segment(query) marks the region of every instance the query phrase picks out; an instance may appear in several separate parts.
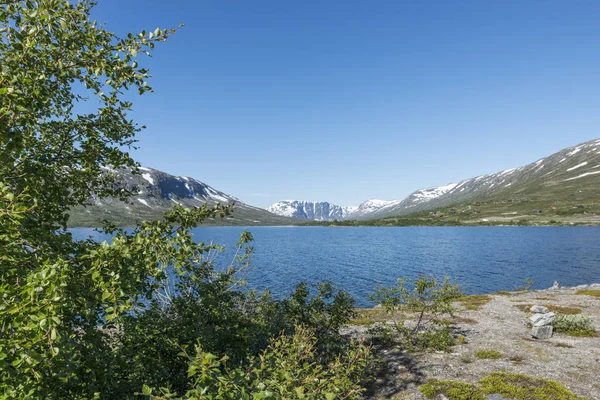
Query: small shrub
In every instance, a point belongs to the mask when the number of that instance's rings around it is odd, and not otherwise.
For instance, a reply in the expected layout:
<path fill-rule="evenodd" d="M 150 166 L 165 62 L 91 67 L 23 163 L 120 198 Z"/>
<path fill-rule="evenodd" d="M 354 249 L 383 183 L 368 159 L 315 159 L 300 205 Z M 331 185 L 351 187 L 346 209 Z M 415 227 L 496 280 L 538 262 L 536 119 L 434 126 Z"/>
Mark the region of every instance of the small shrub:
<path fill-rule="evenodd" d="M 598 336 L 590 317 L 579 315 L 567 315 L 557 314 L 554 323 L 554 331 L 564 333 L 571 336 L 583 337 Z"/>
<path fill-rule="evenodd" d="M 556 343 L 556 347 L 565 348 L 571 348 L 575 347 L 567 343 L 559 342 L 560 343 Z"/>
<path fill-rule="evenodd" d="M 529 278 L 525 278 L 525 282 L 523 286 L 516 288 L 515 291 L 520 292 L 526 292 L 530 291 L 532 286 L 534 282 L 531 278 L 527 277 Z"/>
<path fill-rule="evenodd" d="M 523 362 L 525 359 L 524 357 L 519 355 L 514 355 L 516 356 L 511 356 L 509 359 L 511 362 L 516 363 L 518 364 Z"/>
<path fill-rule="evenodd" d="M 500 291 L 493 294 L 497 295 L 506 296 L 511 296 L 512 294 L 511 292 L 507 291 Z"/>
<path fill-rule="evenodd" d="M 555 381 L 531 377 L 526 375 L 501 372 L 495 372 L 479 381 L 482 390 L 486 394 L 498 393 L 505 397 L 521 400 L 584 400 L 584 398 L 574 394 Z"/>
<path fill-rule="evenodd" d="M 393 330 L 398 341 L 409 350 L 414 351 L 440 350 L 447 351 L 454 341 L 449 328 L 444 322 L 445 316 L 453 316 L 454 309 L 451 303 L 462 295 L 457 284 L 452 284 L 447 276 L 443 282 L 429 276 L 421 275 L 416 281 L 412 282 L 406 278 L 399 278 L 397 287 L 380 287 L 369 299 L 381 305 L 391 319 L 391 326 L 379 326 L 379 331 Z M 415 321 L 408 321 L 410 315 L 415 316 Z M 389 338 L 389 332 L 384 334 Z"/>
<path fill-rule="evenodd" d="M 497 350 L 489 349 L 487 350 L 480 350 L 475 353 L 475 357 L 482 359 L 499 359 L 503 357 L 502 353 L 498 352 Z"/>
<path fill-rule="evenodd" d="M 600 290 L 592 289 L 581 289 L 583 290 L 579 290 L 574 294 L 577 295 L 583 295 L 592 296 L 600 298 Z"/>
<path fill-rule="evenodd" d="M 486 304 L 492 300 L 492 297 L 488 295 L 472 295 L 468 296 L 463 296 L 457 299 L 456 301 L 463 305 L 466 309 L 471 310 L 478 310 Z"/>
<path fill-rule="evenodd" d="M 191 361 L 188 374 L 193 381 L 192 388 L 180 399 L 260 399 L 264 398 L 281 399 L 334 399 L 338 398 L 357 399 L 364 390 L 360 385 L 371 362 L 370 349 L 359 343 L 351 343 L 345 353 L 324 364 L 317 349 L 317 339 L 313 330 L 298 326 L 293 337 L 282 336 L 272 342 L 270 346 L 257 357 L 249 359 L 247 363 L 241 366 L 234 363 L 228 363 L 228 357 L 221 358 L 203 351 L 199 345 L 196 349 L 196 355 Z M 164 398 L 172 398 L 172 394 L 165 390 L 161 390 Z M 147 386 L 143 394 L 150 395 L 151 391 Z"/>
<path fill-rule="evenodd" d="M 428 400 L 440 395 L 444 395 L 451 400 L 485 400 L 486 398 L 482 390 L 473 384 L 448 380 L 432 380 L 419 388 L 421 392 Z"/>

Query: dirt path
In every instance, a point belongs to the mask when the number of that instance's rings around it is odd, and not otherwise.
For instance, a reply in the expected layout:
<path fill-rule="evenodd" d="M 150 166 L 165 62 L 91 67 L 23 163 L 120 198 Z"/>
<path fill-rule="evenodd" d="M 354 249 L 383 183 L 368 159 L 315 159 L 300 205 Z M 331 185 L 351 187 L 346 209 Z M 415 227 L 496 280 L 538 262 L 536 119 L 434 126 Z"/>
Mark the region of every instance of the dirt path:
<path fill-rule="evenodd" d="M 551 339 L 541 341 L 532 339 L 527 324 L 530 313 L 521 310 L 532 304 L 580 308 L 583 314 L 592 318 L 596 328 L 600 330 L 600 298 L 574 294 L 581 287 L 503 295 L 491 295 L 492 300 L 478 310 L 461 310 L 456 327 L 465 338 L 465 343 L 453 347 L 451 353 L 440 352 L 416 355 L 393 349 L 385 351 L 383 355 L 388 374 L 387 378 L 378 380 L 368 398 L 424 399 L 417 387 L 431 379 L 448 379 L 474 383 L 494 371 L 513 372 L 555 380 L 574 392 L 591 400 L 600 399 L 600 337 L 574 337 L 556 332 Z M 479 359 L 474 354 L 479 350 L 496 350 L 503 355 L 498 359 Z M 600 289 L 599 284 L 584 287 L 594 289 Z"/>

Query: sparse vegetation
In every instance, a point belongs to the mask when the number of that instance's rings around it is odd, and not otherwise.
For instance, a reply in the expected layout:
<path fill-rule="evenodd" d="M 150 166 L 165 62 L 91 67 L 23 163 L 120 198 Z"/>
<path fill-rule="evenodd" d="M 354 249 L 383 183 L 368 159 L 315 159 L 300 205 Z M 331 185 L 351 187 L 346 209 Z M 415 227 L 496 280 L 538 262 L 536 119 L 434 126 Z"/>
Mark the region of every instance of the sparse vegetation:
<path fill-rule="evenodd" d="M 503 354 L 496 350 L 492 349 L 487 349 L 489 350 L 480 350 L 475 353 L 474 356 L 480 359 L 498 359 L 503 358 Z"/>
<path fill-rule="evenodd" d="M 556 342 L 556 347 L 565 348 L 572 348 L 575 347 L 567 343 L 561 342 L 557 343 Z"/>
<path fill-rule="evenodd" d="M 470 295 L 468 296 L 463 296 L 455 300 L 460 303 L 464 307 L 469 310 L 478 310 L 493 299 L 490 295 Z"/>
<path fill-rule="evenodd" d="M 550 311 L 564 315 L 575 315 L 580 314 L 582 313 L 582 309 L 577 307 L 571 306 L 570 306 L 545 305 Z"/>
<path fill-rule="evenodd" d="M 451 400 L 487 400 L 483 392 L 480 388 L 473 384 L 448 380 L 433 380 L 422 386 L 420 388 L 421 393 L 428 399 L 432 399 L 437 396 L 444 395 Z"/>
<path fill-rule="evenodd" d="M 598 336 L 590 317 L 579 315 L 567 315 L 557 314 L 554 323 L 554 328 L 555 332 L 560 332 L 571 336 L 582 337 L 589 337 Z"/>
<path fill-rule="evenodd" d="M 376 328 L 380 331 L 393 330 L 396 338 L 403 346 L 413 351 L 440 350 L 447 351 L 454 342 L 454 338 L 444 320 L 448 316 L 453 317 L 454 308 L 451 303 L 462 295 L 458 285 L 451 283 L 449 277 L 441 281 L 429 276 L 423 275 L 413 282 L 404 278 L 398 279 L 398 285 L 394 287 L 380 287 L 369 299 L 381 305 L 390 318 L 392 325 L 380 325 Z M 415 319 L 411 321 L 407 319 L 407 314 L 415 315 Z"/>
<path fill-rule="evenodd" d="M 582 313 L 582 309 L 577 307 L 571 306 L 561 306 L 555 305 L 549 304 L 551 305 L 544 305 L 549 311 L 566 315 L 576 315 Z M 533 304 L 516 304 L 513 306 L 524 312 L 529 312 Z"/>
<path fill-rule="evenodd" d="M 585 400 L 584 398 L 576 395 L 557 382 L 545 379 L 531 377 L 526 375 L 504 372 L 495 372 L 480 380 L 478 385 L 450 380 L 433 380 L 420 387 L 421 393 L 428 399 L 432 399 L 440 395 L 444 395 L 450 400 L 485 400 L 488 394 L 498 393 L 505 397 L 511 398 L 517 400 Z"/>
<path fill-rule="evenodd" d="M 531 377 L 526 375 L 503 372 L 495 372 L 479 381 L 480 386 L 485 394 L 498 393 L 505 397 L 513 398 L 517 400 L 583 400 L 585 399 L 572 393 L 557 382 L 545 379 Z"/>
<path fill-rule="evenodd" d="M 525 359 L 526 358 L 520 355 L 514 355 L 516 356 L 512 356 L 508 359 L 512 362 L 517 364 L 522 363 Z"/>
<path fill-rule="evenodd" d="M 600 298 L 600 290 L 596 289 L 581 289 L 583 290 L 579 290 L 574 294 L 578 295 L 582 295 L 591 296 L 595 297 Z"/>
<path fill-rule="evenodd" d="M 525 282 L 523 286 L 516 288 L 515 289 L 516 292 L 526 292 L 530 291 L 532 286 L 534 282 L 531 278 L 527 277 L 529 278 L 525 278 Z"/>

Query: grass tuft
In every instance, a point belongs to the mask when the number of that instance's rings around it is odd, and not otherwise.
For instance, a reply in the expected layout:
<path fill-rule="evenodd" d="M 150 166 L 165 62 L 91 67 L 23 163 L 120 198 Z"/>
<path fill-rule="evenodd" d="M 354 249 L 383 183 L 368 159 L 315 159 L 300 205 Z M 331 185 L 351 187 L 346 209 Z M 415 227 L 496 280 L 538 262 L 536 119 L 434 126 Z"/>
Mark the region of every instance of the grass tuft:
<path fill-rule="evenodd" d="M 600 290 L 592 289 L 583 289 L 576 292 L 575 291 L 575 295 L 583 295 L 592 296 L 600 298 Z"/>
<path fill-rule="evenodd" d="M 568 390 L 557 382 L 540 378 L 531 377 L 526 375 L 511 373 L 499 372 L 495 372 L 490 375 L 480 380 L 479 382 L 484 393 L 487 394 L 498 393 L 505 397 L 512 398 L 519 400 L 584 400 L 584 398 L 576 395 Z"/>
<path fill-rule="evenodd" d="M 419 388 L 421 392 L 427 399 L 431 399 L 442 394 L 451 400 L 485 400 L 486 398 L 482 390 L 473 384 L 448 380 L 432 380 Z"/>
<path fill-rule="evenodd" d="M 463 296 L 456 300 L 458 302 L 463 305 L 466 309 L 471 310 L 478 310 L 486 304 L 492 300 L 492 297 L 488 295 L 472 295 L 468 296 Z"/>
<path fill-rule="evenodd" d="M 482 359 L 499 359 L 503 357 L 502 353 L 501 353 L 496 350 L 492 349 L 487 349 L 489 350 L 480 350 L 475 353 L 475 357 Z"/>

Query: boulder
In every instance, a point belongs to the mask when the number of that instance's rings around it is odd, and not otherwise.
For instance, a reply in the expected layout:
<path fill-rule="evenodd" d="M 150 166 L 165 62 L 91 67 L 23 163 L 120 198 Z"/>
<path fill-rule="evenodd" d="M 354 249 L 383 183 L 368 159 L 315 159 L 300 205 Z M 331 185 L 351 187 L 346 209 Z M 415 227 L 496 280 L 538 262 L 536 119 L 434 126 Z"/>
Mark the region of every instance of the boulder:
<path fill-rule="evenodd" d="M 534 326 L 531 333 L 533 338 L 544 340 L 544 339 L 548 339 L 552 337 L 553 330 L 553 326 L 551 325 L 545 325 L 543 326 Z"/>
<path fill-rule="evenodd" d="M 538 305 L 534 305 L 530 308 L 530 312 L 544 314 L 549 312 L 548 308 Z"/>
<path fill-rule="evenodd" d="M 535 322 L 533 322 L 533 326 L 535 327 L 539 327 L 548 325 L 552 325 L 553 322 L 555 318 L 555 314 L 551 312 L 550 313 L 542 314 L 536 314 L 536 316 L 539 315 L 542 317 Z"/>
<path fill-rule="evenodd" d="M 543 318 L 543 314 L 535 314 L 529 318 L 529 322 L 530 321 L 532 325 L 534 324 Z"/>

